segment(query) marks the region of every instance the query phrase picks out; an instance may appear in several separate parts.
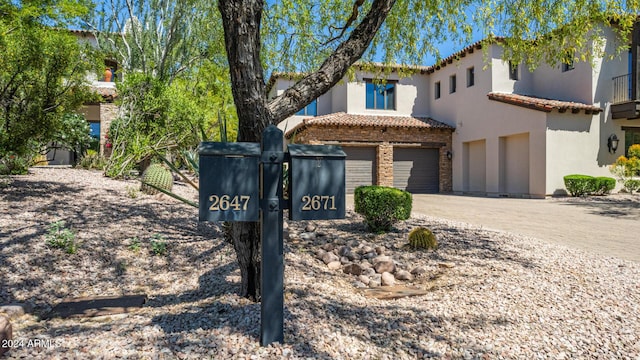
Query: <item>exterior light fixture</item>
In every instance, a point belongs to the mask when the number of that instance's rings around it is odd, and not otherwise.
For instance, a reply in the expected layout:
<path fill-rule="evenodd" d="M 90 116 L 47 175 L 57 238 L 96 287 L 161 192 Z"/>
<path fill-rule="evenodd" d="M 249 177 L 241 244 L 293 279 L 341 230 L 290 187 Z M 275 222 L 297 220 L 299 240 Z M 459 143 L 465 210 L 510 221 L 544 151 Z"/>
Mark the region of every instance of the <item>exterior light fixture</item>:
<path fill-rule="evenodd" d="M 452 160 L 452 156 L 453 156 L 452 152 L 448 150 L 446 154 L 446 156 L 448 160 Z"/>
<path fill-rule="evenodd" d="M 619 143 L 619 140 L 616 134 L 611 134 L 609 138 L 608 139 L 607 145 L 610 153 L 614 153 L 617 151 Z"/>

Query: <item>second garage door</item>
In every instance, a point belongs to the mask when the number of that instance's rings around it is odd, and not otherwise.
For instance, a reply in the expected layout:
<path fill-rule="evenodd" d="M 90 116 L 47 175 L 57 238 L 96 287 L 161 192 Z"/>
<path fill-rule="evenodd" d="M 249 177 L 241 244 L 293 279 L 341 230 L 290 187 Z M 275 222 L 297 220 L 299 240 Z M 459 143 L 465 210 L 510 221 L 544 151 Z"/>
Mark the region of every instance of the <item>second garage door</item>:
<path fill-rule="evenodd" d="M 393 175 L 394 179 L 393 183 L 394 187 L 408 191 L 412 193 L 439 193 L 439 149 L 409 148 L 394 148 L 393 153 Z"/>
<path fill-rule="evenodd" d="M 375 184 L 375 167 L 376 151 L 375 147 L 349 147 L 345 146 L 342 148 L 346 155 L 345 165 L 346 185 L 346 193 L 352 193 L 357 186 L 364 185 L 370 185 Z"/>

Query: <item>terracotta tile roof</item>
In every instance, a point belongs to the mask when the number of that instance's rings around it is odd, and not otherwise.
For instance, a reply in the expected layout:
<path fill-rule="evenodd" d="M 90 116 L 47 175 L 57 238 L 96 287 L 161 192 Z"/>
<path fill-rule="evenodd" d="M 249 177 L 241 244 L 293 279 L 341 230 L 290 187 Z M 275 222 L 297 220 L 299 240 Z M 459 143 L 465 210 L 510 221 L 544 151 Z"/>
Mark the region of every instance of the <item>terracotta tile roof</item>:
<path fill-rule="evenodd" d="M 382 71 L 388 70 L 395 71 L 403 70 L 406 71 L 414 71 L 423 74 L 430 74 L 450 64 L 459 59 L 464 57 L 468 54 L 472 54 L 476 50 L 482 49 L 484 45 L 491 44 L 498 44 L 504 42 L 505 37 L 494 37 L 491 39 L 487 38 L 471 44 L 445 58 L 440 59 L 436 64 L 427 66 L 402 64 L 386 64 L 378 62 L 373 62 L 367 63 L 359 61 L 352 65 L 356 68 L 365 68 L 367 67 L 376 68 Z M 273 72 L 266 83 L 268 93 L 279 78 L 290 80 L 298 80 L 309 74 L 302 72 Z"/>
<path fill-rule="evenodd" d="M 504 42 L 504 37 L 495 37 L 492 39 L 486 39 L 480 40 L 472 44 L 467 46 L 461 50 L 456 52 L 449 56 L 440 60 L 435 64 L 427 68 L 425 72 L 429 74 L 433 73 L 461 58 L 466 57 L 467 54 L 472 54 L 476 50 L 481 50 L 484 45 L 500 43 Z"/>
<path fill-rule="evenodd" d="M 402 116 L 363 115 L 349 114 L 342 112 L 305 119 L 298 125 L 286 132 L 286 137 L 290 137 L 295 133 L 304 129 L 307 127 L 316 125 L 325 126 L 349 126 L 372 127 L 386 127 L 409 128 L 420 128 L 443 129 L 449 129 L 453 131 L 454 127 L 430 118 Z"/>
<path fill-rule="evenodd" d="M 597 106 L 574 102 L 555 100 L 523 95 L 508 93 L 502 93 L 492 92 L 487 95 L 489 99 L 527 108 L 546 112 L 550 112 L 555 109 L 562 113 L 569 111 L 572 113 L 578 113 L 583 110 L 587 114 L 596 114 L 603 111 L 603 109 Z"/>

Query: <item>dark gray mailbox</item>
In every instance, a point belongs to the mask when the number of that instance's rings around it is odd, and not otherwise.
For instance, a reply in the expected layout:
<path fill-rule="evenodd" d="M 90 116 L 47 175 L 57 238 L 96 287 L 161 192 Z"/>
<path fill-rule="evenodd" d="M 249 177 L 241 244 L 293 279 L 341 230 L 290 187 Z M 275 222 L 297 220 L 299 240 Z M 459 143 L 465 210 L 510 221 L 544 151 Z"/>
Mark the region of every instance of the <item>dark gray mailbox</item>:
<path fill-rule="evenodd" d="M 345 217 L 345 154 L 340 146 L 324 145 L 307 145 L 289 144 L 288 149 L 290 157 L 289 171 L 290 205 L 289 213 L 291 220 L 341 219 Z"/>
<path fill-rule="evenodd" d="M 199 193 L 199 221 L 259 221 L 259 166 L 261 151 L 259 143 L 235 143 L 201 142 L 199 152 L 200 188 Z"/>

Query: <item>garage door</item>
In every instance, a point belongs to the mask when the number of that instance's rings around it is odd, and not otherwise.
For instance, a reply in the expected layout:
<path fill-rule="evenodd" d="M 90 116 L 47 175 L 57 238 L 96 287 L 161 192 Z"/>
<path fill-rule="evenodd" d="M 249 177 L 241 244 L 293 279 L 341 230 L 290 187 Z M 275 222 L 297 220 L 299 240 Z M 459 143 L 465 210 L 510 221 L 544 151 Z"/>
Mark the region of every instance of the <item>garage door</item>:
<path fill-rule="evenodd" d="M 405 148 L 394 148 L 393 155 L 393 173 L 394 179 L 393 183 L 394 187 L 408 191 L 412 193 L 439 193 L 439 149 Z"/>
<path fill-rule="evenodd" d="M 346 193 L 352 193 L 357 186 L 375 184 L 375 167 L 376 151 L 375 147 L 344 147 L 342 148 L 346 155 L 345 165 L 346 179 Z"/>
<path fill-rule="evenodd" d="M 503 145 L 501 149 L 502 153 L 502 163 L 501 176 L 503 181 L 501 183 L 501 191 L 511 194 L 529 194 L 529 133 L 502 137 Z"/>
<path fill-rule="evenodd" d="M 467 142 L 463 143 L 464 154 L 463 155 L 463 191 L 467 192 L 486 193 L 486 140 L 478 140 L 480 141 Z"/>

